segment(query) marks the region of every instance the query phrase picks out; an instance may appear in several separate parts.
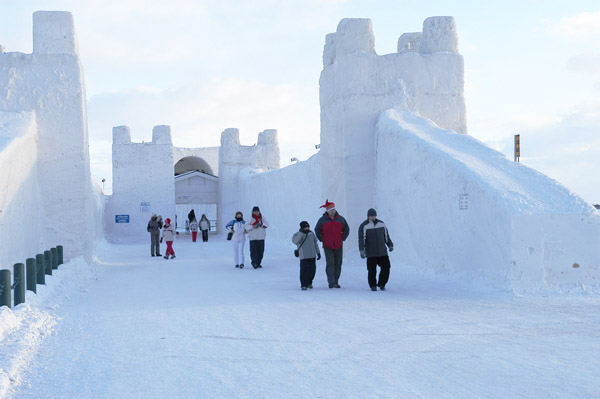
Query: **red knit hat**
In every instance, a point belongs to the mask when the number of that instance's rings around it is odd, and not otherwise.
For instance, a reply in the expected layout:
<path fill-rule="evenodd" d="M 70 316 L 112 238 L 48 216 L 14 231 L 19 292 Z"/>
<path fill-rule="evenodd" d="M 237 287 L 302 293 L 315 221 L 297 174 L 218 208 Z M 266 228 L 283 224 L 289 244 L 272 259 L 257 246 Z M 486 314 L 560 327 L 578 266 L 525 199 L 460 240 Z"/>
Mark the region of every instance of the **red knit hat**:
<path fill-rule="evenodd" d="M 335 204 L 333 202 L 329 202 L 328 199 L 326 199 L 326 203 L 319 208 L 324 208 L 327 210 L 325 211 L 335 210 Z"/>
<path fill-rule="evenodd" d="M 165 219 L 166 224 L 170 224 L 171 223 L 171 219 L 170 218 L 166 218 L 168 219 Z"/>

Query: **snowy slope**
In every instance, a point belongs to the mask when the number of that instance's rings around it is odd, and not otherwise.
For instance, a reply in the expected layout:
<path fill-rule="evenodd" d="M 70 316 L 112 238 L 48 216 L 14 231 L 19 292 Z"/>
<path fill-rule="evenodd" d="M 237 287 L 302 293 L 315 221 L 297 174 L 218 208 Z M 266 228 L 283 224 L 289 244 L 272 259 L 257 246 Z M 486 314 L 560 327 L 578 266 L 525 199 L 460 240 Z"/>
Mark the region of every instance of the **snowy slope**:
<path fill-rule="evenodd" d="M 64 293 L 71 298 L 55 309 L 44 309 L 57 324 L 46 329 L 54 332 L 38 346 L 39 354 L 14 376 L 7 398 L 230 398 L 483 398 L 588 398 L 597 397 L 596 371 L 600 365 L 597 329 L 600 318 L 598 297 L 518 298 L 483 294 L 408 275 L 404 266 L 394 261 L 387 292 L 371 292 L 367 287 L 365 262 L 355 257 L 345 260 L 339 290 L 326 288 L 324 262 L 319 260 L 314 290 L 300 291 L 297 262 L 289 248 L 268 241 L 264 269 L 234 269 L 230 244 L 222 239 L 193 244 L 185 235 L 175 243 L 176 260 L 149 257 L 147 245 L 102 246 L 96 266 L 103 270 L 101 278 L 86 285 L 85 292 L 74 287 Z M 2 353 L 9 353 L 13 341 L 2 340 Z"/>
<path fill-rule="evenodd" d="M 449 276 L 484 287 L 506 289 L 520 292 L 543 291 L 600 290 L 600 217 L 593 207 L 555 181 L 523 165 L 515 163 L 472 137 L 439 128 L 433 122 L 412 113 L 389 110 L 380 115 L 377 131 L 377 174 L 375 198 L 380 217 L 393 228 L 402 261 L 429 272 Z"/>

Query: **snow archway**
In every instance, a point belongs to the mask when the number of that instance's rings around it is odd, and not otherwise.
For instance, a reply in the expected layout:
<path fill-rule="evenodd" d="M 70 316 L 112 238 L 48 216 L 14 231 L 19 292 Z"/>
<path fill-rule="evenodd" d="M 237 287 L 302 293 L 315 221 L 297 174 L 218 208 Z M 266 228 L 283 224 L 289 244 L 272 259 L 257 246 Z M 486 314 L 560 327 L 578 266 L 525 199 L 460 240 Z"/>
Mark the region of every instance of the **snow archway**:
<path fill-rule="evenodd" d="M 174 173 L 176 176 L 179 175 L 194 171 L 198 171 L 208 175 L 214 175 L 212 167 L 203 159 L 199 157 L 193 156 L 189 156 L 181 159 L 174 165 Z"/>

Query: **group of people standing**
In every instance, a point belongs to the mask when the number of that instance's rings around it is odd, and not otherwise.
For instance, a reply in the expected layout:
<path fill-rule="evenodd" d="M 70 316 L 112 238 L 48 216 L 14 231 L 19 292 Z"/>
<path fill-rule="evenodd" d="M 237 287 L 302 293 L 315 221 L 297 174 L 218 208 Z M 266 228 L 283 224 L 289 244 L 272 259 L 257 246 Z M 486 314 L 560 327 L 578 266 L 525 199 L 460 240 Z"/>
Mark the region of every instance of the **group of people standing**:
<path fill-rule="evenodd" d="M 320 207 L 325 208 L 325 212 L 317 222 L 314 234 L 310 229 L 310 224 L 306 221 L 300 222 L 300 230 L 293 235 L 292 242 L 297 245 L 297 255 L 300 260 L 300 281 L 302 290 L 310 289 L 316 272 L 316 260 L 320 259 L 321 255 L 317 240 L 322 242 L 326 263 L 326 272 L 329 288 L 341 288 L 339 282 L 343 257 L 343 243 L 349 235 L 350 230 L 347 222 L 337 211 L 334 203 L 327 200 L 325 204 Z M 393 244 L 386 226 L 383 221 L 378 219 L 375 209 L 370 208 L 367 213 L 367 219 L 359 226 L 358 237 L 359 247 L 361 258 L 367 259 L 368 281 L 371 291 L 384 290 L 389 278 L 391 264 L 389 260 L 388 251 L 393 251 Z M 380 267 L 379 279 L 377 279 L 377 266 Z"/>
<path fill-rule="evenodd" d="M 188 220 L 189 228 L 191 232 L 192 236 L 192 241 L 196 243 L 198 230 L 199 228 L 202 233 L 202 242 L 208 242 L 208 233 L 211 229 L 211 225 L 205 214 L 202 214 L 201 218 L 199 222 L 196 219 L 195 213 L 193 208 L 188 215 Z"/>
<path fill-rule="evenodd" d="M 250 244 L 251 265 L 254 269 L 263 268 L 262 263 L 265 246 L 266 231 L 268 223 L 262 214 L 258 206 L 254 206 L 252 210 L 251 219 L 249 223 L 246 222 L 241 211 L 236 212 L 234 219 L 227 223 L 225 227 L 228 232 L 227 239 L 231 241 L 233 245 L 235 266 L 236 268 L 243 269 L 245 260 L 244 255 L 244 248 L 247 234 Z"/>

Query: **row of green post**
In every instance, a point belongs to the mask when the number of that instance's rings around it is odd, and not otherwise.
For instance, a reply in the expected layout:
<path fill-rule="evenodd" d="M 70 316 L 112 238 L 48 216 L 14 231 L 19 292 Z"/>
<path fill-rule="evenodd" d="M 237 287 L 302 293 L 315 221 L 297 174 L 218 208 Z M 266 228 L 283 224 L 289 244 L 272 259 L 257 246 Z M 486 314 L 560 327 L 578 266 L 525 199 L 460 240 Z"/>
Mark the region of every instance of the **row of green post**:
<path fill-rule="evenodd" d="M 42 254 L 37 254 L 35 258 L 28 258 L 25 265 L 17 262 L 14 266 L 14 277 L 11 285 L 11 273 L 9 269 L 0 270 L 0 307 L 4 306 L 11 307 L 11 294 L 14 289 L 14 307 L 25 302 L 25 289 L 36 293 L 36 286 L 39 284 L 45 285 L 45 275 L 52 275 L 52 271 L 58 269 L 59 265 L 63 264 L 63 246 L 59 245 L 46 251 Z"/>

